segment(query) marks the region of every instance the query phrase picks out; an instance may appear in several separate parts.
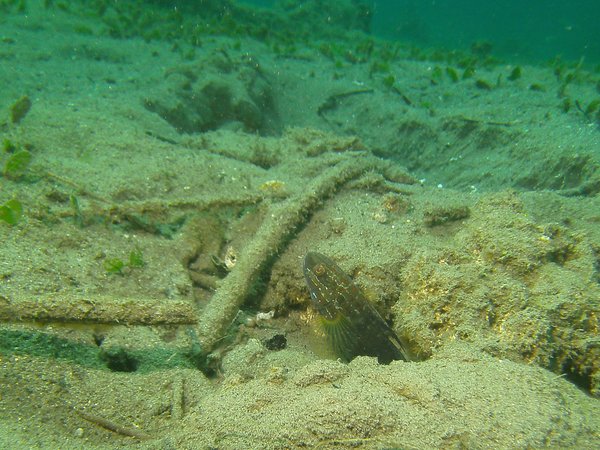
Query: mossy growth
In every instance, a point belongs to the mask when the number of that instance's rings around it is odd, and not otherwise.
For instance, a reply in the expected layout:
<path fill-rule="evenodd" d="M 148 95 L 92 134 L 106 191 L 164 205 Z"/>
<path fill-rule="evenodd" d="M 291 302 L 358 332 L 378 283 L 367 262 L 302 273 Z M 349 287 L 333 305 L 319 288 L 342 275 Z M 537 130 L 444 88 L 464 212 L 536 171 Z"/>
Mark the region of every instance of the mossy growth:
<path fill-rule="evenodd" d="M 450 78 L 451 81 L 455 83 L 459 81 L 459 76 L 457 70 L 450 66 L 447 66 L 445 70 L 446 71 L 446 75 Z"/>
<path fill-rule="evenodd" d="M 389 63 L 385 61 L 381 61 L 375 60 L 377 61 L 373 61 L 370 67 L 370 74 L 377 73 L 385 73 L 390 71 L 391 69 Z"/>
<path fill-rule="evenodd" d="M 26 171 L 30 163 L 31 159 L 31 153 L 26 150 L 19 150 L 14 153 L 6 160 L 3 171 L 3 175 L 7 178 L 15 180 L 21 178 Z"/>
<path fill-rule="evenodd" d="M 490 91 L 493 89 L 492 85 L 487 81 L 482 79 L 478 79 L 475 81 L 475 85 L 478 89 Z"/>
<path fill-rule="evenodd" d="M 113 274 L 124 275 L 127 268 L 131 269 L 144 267 L 146 264 L 144 260 L 142 251 L 138 246 L 129 253 L 127 263 L 120 258 L 116 257 L 110 258 L 106 258 L 103 262 L 103 266 L 107 273 L 108 274 Z"/>
<path fill-rule="evenodd" d="M 521 78 L 522 74 L 522 70 L 520 66 L 516 66 L 511 72 L 509 76 L 506 78 L 510 81 L 515 81 L 520 78 Z"/>
<path fill-rule="evenodd" d="M 356 45 L 355 49 L 356 53 L 363 55 L 364 59 L 369 59 L 372 55 L 375 49 L 376 49 L 376 45 L 374 40 L 369 38 L 362 41 Z"/>
<path fill-rule="evenodd" d="M 383 78 L 383 82 L 384 86 L 388 88 L 392 88 L 394 86 L 395 82 L 395 76 L 391 74 L 390 74 Z"/>
<path fill-rule="evenodd" d="M 489 57 L 493 49 L 493 45 L 488 41 L 476 41 L 471 44 L 471 52 L 476 56 L 481 59 Z"/>
<path fill-rule="evenodd" d="M 30 110 L 32 103 L 29 97 L 26 95 L 20 98 L 11 105 L 10 110 L 11 121 L 14 125 L 20 123 Z"/>
<path fill-rule="evenodd" d="M 20 201 L 16 199 L 11 199 L 0 206 L 0 221 L 7 223 L 9 225 L 16 225 L 22 217 L 23 209 L 22 205 Z"/>
<path fill-rule="evenodd" d="M 600 99 L 596 99 L 589 102 L 587 106 L 584 106 L 583 103 L 578 100 L 575 100 L 575 105 L 580 112 L 584 115 L 586 119 L 592 121 L 595 119 L 600 121 Z"/>
<path fill-rule="evenodd" d="M 7 12 L 15 11 L 21 13 L 25 13 L 27 10 L 27 5 L 25 0 L 0 0 L 0 11 Z"/>
<path fill-rule="evenodd" d="M 433 68 L 433 69 L 430 76 L 430 81 L 433 85 L 437 85 L 442 79 L 443 73 L 442 69 L 438 66 L 437 66 Z"/>
<path fill-rule="evenodd" d="M 83 214 L 80 207 L 78 199 L 76 196 L 71 194 L 69 197 L 69 203 L 73 211 L 74 216 L 74 222 L 81 228 L 83 227 L 85 223 L 84 221 Z"/>
<path fill-rule="evenodd" d="M 119 258 L 115 257 L 113 258 L 108 258 L 104 260 L 103 265 L 104 268 L 108 274 L 117 274 L 122 275 L 125 267 L 125 263 Z"/>
<path fill-rule="evenodd" d="M 17 145 L 14 142 L 7 138 L 4 138 L 2 146 L 4 154 L 5 153 L 15 153 L 18 149 Z"/>
<path fill-rule="evenodd" d="M 537 83 L 532 83 L 529 87 L 530 90 L 536 92 L 545 92 L 546 90 L 541 84 Z"/>
<path fill-rule="evenodd" d="M 336 50 L 332 44 L 330 43 L 323 43 L 319 45 L 318 50 L 321 54 L 332 61 L 336 59 Z"/>
<path fill-rule="evenodd" d="M 600 110 L 600 99 L 595 99 L 590 102 L 587 106 L 584 111 L 584 113 L 586 117 L 590 117 L 596 112 Z"/>
<path fill-rule="evenodd" d="M 568 113 L 570 110 L 572 106 L 572 102 L 570 98 L 567 97 L 562 100 L 560 107 L 563 113 Z"/>
<path fill-rule="evenodd" d="M 145 262 L 143 258 L 143 254 L 142 250 L 138 247 L 137 247 L 131 251 L 129 255 L 128 264 L 129 267 L 134 268 L 140 268 L 145 266 Z"/>
<path fill-rule="evenodd" d="M 475 68 L 471 66 L 469 66 L 464 69 L 462 77 L 463 80 L 471 78 L 475 75 Z"/>

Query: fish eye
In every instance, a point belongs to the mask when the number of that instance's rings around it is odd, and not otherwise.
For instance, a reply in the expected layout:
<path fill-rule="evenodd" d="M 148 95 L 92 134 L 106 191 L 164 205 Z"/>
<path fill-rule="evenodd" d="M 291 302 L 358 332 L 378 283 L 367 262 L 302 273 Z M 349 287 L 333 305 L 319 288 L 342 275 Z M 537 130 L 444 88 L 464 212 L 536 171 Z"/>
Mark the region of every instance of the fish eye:
<path fill-rule="evenodd" d="M 315 275 L 320 276 L 325 274 L 326 270 L 324 265 L 322 264 L 317 264 L 319 265 L 315 266 L 314 271 Z"/>

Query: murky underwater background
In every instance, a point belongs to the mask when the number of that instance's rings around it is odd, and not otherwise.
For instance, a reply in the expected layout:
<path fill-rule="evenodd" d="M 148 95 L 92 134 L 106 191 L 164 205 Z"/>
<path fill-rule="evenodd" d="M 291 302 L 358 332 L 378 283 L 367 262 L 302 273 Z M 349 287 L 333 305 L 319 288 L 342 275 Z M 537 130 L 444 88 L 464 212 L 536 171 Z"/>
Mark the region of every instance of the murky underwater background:
<path fill-rule="evenodd" d="M 514 0 L 499 2 L 488 2 L 477 0 L 440 0 L 430 1 L 408 0 L 376 0 L 362 3 L 370 5 L 372 17 L 370 29 L 374 35 L 390 39 L 413 43 L 422 46 L 434 46 L 448 49 L 468 49 L 474 41 L 488 41 L 493 45 L 495 54 L 516 62 L 543 62 L 559 55 L 570 60 L 577 60 L 583 56 L 591 65 L 600 62 L 600 34 L 597 24 L 600 13 L 600 3 L 588 0 L 578 0 L 566 3 L 561 1 L 525 2 Z M 277 0 L 243 0 L 246 4 L 270 8 L 277 6 Z"/>

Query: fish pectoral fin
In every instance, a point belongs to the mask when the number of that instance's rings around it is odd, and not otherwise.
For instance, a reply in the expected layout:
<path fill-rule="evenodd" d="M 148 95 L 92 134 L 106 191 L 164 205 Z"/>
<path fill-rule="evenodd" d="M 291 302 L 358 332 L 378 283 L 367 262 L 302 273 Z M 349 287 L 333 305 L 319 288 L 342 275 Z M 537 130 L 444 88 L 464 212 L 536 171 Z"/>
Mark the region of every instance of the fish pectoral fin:
<path fill-rule="evenodd" d="M 343 314 L 337 314 L 335 318 L 329 319 L 321 317 L 321 322 L 326 334 L 327 338 L 335 353 L 347 362 L 349 362 L 356 354 L 356 332 L 355 328 L 349 320 Z"/>

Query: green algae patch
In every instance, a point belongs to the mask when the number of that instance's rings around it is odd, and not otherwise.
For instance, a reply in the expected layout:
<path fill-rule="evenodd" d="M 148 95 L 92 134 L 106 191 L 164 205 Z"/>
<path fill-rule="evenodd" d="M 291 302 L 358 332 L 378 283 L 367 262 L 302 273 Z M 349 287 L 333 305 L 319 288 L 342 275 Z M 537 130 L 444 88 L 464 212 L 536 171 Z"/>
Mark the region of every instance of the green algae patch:
<path fill-rule="evenodd" d="M 23 213 L 23 209 L 22 205 L 20 201 L 16 199 L 11 199 L 0 206 L 0 220 L 10 225 L 16 225 L 21 218 Z"/>
<path fill-rule="evenodd" d="M 26 150 L 20 150 L 10 156 L 5 163 L 3 170 L 3 175 L 7 178 L 14 180 L 21 178 L 25 173 L 31 161 L 32 156 L 30 152 Z"/>
<path fill-rule="evenodd" d="M 26 95 L 20 98 L 15 102 L 11 105 L 10 112 L 10 116 L 12 124 L 19 124 L 25 117 L 28 113 L 31 108 L 32 103 L 29 97 Z"/>
<path fill-rule="evenodd" d="M 49 357 L 66 361 L 69 361 L 78 365 L 93 368 L 100 368 L 103 366 L 98 356 L 99 352 L 96 346 L 74 341 L 49 333 L 39 331 L 20 329 L 5 329 L 0 329 L 0 355 L 8 356 L 15 355 L 24 355 L 42 357 Z"/>

